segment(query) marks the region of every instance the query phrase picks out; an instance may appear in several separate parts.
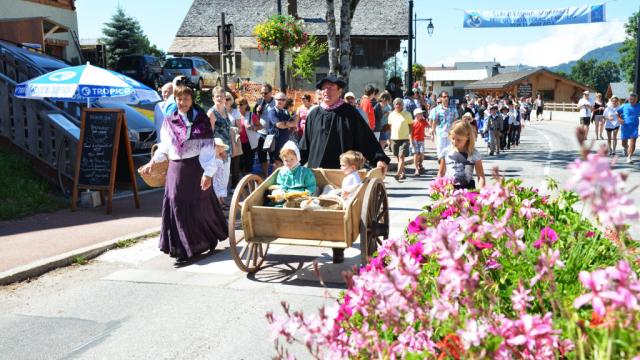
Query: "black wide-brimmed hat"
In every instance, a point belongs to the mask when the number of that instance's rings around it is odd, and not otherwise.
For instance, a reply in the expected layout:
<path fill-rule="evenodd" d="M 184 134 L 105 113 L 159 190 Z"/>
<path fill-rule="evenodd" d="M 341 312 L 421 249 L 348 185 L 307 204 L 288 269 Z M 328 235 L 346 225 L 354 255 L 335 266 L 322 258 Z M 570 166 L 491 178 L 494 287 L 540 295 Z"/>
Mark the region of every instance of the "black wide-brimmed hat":
<path fill-rule="evenodd" d="M 316 88 L 321 90 L 323 83 L 328 82 L 336 84 L 341 88 L 345 88 L 347 84 L 344 80 L 333 75 L 329 75 L 320 80 L 316 83 Z"/>

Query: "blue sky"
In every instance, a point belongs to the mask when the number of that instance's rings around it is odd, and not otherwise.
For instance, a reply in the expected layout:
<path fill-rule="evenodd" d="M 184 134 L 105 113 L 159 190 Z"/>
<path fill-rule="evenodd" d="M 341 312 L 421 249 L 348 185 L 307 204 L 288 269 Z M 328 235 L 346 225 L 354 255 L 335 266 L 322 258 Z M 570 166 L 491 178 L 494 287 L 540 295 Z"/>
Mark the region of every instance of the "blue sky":
<path fill-rule="evenodd" d="M 606 13 L 607 19 L 605 23 L 506 29 L 463 29 L 463 10 L 515 10 L 557 8 L 601 3 L 600 1 L 554 0 L 523 1 L 503 0 L 459 0 L 450 2 L 425 0 L 415 0 L 415 10 L 419 18 L 433 18 L 434 34 L 429 38 L 426 29 L 428 22 L 418 22 L 417 41 L 417 62 L 427 65 L 452 65 L 454 61 L 490 61 L 495 59 L 505 65 L 525 64 L 550 66 L 576 59 L 590 50 L 625 39 L 623 26 L 632 12 L 640 10 L 640 2 L 636 0 L 616 0 L 606 3 Z M 80 38 L 99 38 L 104 23 L 115 13 L 118 3 L 131 16 L 137 19 L 150 40 L 162 49 L 167 50 L 192 2 L 187 0 L 76 0 Z M 323 4 L 324 0 L 316 0 Z"/>

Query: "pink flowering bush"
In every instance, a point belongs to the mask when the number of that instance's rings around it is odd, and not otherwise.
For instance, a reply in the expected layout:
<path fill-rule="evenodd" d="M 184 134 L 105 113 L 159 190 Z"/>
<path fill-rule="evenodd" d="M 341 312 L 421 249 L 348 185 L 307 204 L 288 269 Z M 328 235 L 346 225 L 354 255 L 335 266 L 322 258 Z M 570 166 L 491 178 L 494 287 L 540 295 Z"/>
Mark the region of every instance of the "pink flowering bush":
<path fill-rule="evenodd" d="M 377 256 L 357 273 L 347 278 L 347 289 L 334 305 L 320 309 L 319 314 L 309 315 L 293 311 L 284 303 L 284 315 L 266 314 L 281 358 L 293 358 L 278 341 L 303 343 L 314 358 L 331 359 L 559 359 L 615 359 L 632 358 L 640 353 L 640 283 L 634 242 L 626 235 L 626 224 L 638 219 L 638 211 L 624 192 L 624 180 L 611 170 L 602 155 L 594 154 L 572 164 L 575 174 L 570 183 L 577 192 L 561 191 L 555 199 L 539 195 L 537 190 L 523 187 L 520 181 L 497 178 L 495 183 L 478 191 L 455 190 L 449 179 L 435 179 L 429 190 L 429 204 L 421 215 L 409 223 L 405 236 L 387 239 L 378 250 Z M 591 206 L 599 222 L 596 226 L 572 208 L 581 199 Z"/>

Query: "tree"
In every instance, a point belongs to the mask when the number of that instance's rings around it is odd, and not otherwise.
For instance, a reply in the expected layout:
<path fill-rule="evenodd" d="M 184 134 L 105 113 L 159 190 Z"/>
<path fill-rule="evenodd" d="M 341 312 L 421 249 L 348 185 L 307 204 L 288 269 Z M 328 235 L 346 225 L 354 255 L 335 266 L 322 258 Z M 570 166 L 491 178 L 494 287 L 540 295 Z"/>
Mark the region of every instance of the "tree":
<path fill-rule="evenodd" d="M 627 36 L 619 50 L 621 54 L 620 67 L 627 82 L 634 83 L 636 53 L 637 49 L 638 24 L 640 21 L 640 11 L 633 14 L 625 25 L 625 32 Z"/>
<path fill-rule="evenodd" d="M 151 45 L 149 40 L 143 32 L 139 22 L 134 18 L 126 15 L 123 9 L 118 7 L 115 14 L 111 18 L 109 22 L 105 23 L 102 31 L 105 37 L 102 40 L 107 47 L 108 59 L 108 67 L 112 68 L 116 66 L 118 60 L 123 56 L 135 54 L 150 54 L 164 58 L 164 52 L 158 49 L 155 45 Z"/>
<path fill-rule="evenodd" d="M 596 59 L 591 59 L 587 61 L 579 60 L 571 69 L 571 73 L 569 78 L 575 81 L 583 83 L 591 87 L 596 89 L 597 92 L 604 93 L 606 90 L 610 82 L 620 81 L 620 70 L 617 64 L 611 61 L 607 61 L 599 63 Z"/>
<path fill-rule="evenodd" d="M 390 57 L 384 62 L 385 78 L 388 80 L 395 77 L 402 77 L 402 71 L 404 64 L 403 60 L 398 58 L 396 53 L 395 55 Z"/>
<path fill-rule="evenodd" d="M 298 53 L 294 53 L 291 68 L 293 71 L 293 76 L 309 81 L 313 81 L 315 74 L 315 65 L 322 55 L 327 52 L 327 43 L 320 43 L 315 35 L 310 35 L 305 45 L 303 45 Z"/>
<path fill-rule="evenodd" d="M 620 69 L 618 65 L 614 62 L 608 60 L 597 64 L 594 70 L 593 77 L 593 82 L 594 82 L 596 91 L 604 94 L 606 91 L 610 82 L 617 82 L 621 80 L 620 75 Z"/>
<path fill-rule="evenodd" d="M 571 72 L 569 78 L 575 81 L 580 82 L 593 88 L 595 86 L 592 75 L 594 71 L 597 61 L 596 59 L 591 59 L 586 61 L 584 60 L 578 60 L 576 64 L 571 68 Z"/>
<path fill-rule="evenodd" d="M 425 67 L 422 65 L 418 63 L 416 63 L 412 65 L 413 76 L 415 80 L 420 80 L 425 74 Z"/>
<path fill-rule="evenodd" d="M 328 29 L 327 34 L 328 55 L 329 65 L 329 75 L 338 75 L 340 71 L 339 66 L 338 51 L 337 47 L 336 30 L 336 26 L 334 0 L 326 0 L 326 20 Z"/>
<path fill-rule="evenodd" d="M 360 0 L 342 0 L 340 11 L 340 35 L 339 62 L 338 61 L 338 55 L 336 47 L 337 42 L 336 40 L 335 13 L 334 0 L 326 0 L 327 10 L 327 22 L 328 30 L 327 34 L 329 51 L 329 74 L 338 75 L 344 79 L 347 84 L 347 91 L 348 89 L 349 77 L 351 69 L 351 60 L 352 56 L 351 45 L 351 33 L 352 29 L 351 24 L 356 8 Z"/>

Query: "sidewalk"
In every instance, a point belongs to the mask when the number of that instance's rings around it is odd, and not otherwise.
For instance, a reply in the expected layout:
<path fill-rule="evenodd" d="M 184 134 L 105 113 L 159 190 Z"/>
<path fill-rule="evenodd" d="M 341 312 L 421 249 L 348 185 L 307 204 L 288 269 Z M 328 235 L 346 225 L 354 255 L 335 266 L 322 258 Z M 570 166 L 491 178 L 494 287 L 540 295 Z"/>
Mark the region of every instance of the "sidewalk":
<path fill-rule="evenodd" d="M 135 209 L 132 198 L 128 197 L 114 200 L 112 215 L 106 215 L 104 206 L 90 209 L 80 208 L 74 212 L 67 209 L 53 213 L 41 214 L 15 221 L 0 222 L 0 286 L 39 276 L 51 270 L 72 264 L 78 256 L 88 260 L 115 247 L 117 242 L 159 231 L 161 223 L 162 191 L 141 194 L 141 209 Z M 397 167 L 396 158 L 387 153 L 392 160 L 389 171 L 394 171 Z M 410 156 L 406 158 L 406 165 L 411 165 L 414 159 Z"/>
<path fill-rule="evenodd" d="M 81 208 L 74 212 L 67 209 L 53 213 L 41 214 L 15 221 L 0 222 L 0 286 L 38 276 L 53 269 L 72 263 L 77 255 L 88 259 L 114 247 L 117 241 L 123 240 L 158 231 L 161 223 L 162 190 L 141 195 L 141 208 L 136 210 L 132 197 L 126 197 L 114 201 L 112 215 L 105 214 L 105 206 L 90 209 Z"/>

